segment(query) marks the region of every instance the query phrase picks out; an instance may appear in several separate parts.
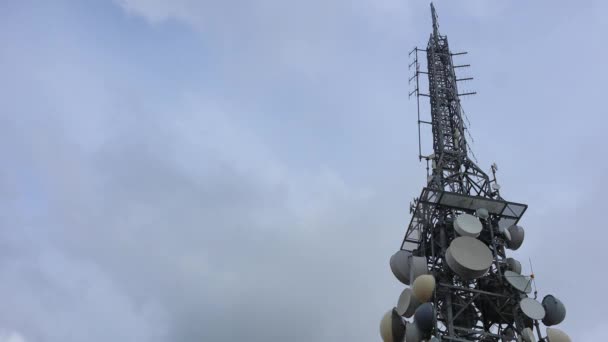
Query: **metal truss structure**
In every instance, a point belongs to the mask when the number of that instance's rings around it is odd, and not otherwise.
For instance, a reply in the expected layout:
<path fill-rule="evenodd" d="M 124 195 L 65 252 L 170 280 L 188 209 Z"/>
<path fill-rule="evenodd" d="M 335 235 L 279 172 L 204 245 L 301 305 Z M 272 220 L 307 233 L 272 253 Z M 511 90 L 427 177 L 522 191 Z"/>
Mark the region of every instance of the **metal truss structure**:
<path fill-rule="evenodd" d="M 538 323 L 529 319 L 519 311 L 519 304 L 523 294 L 509 285 L 505 280 L 507 242 L 501 231 L 518 223 L 527 208 L 526 204 L 507 201 L 500 196 L 495 174 L 496 166 L 492 166 L 492 179 L 469 157 L 472 153 L 465 138 L 467 128 L 463 120 L 464 114 L 460 100 L 461 96 L 475 93 L 458 93 L 458 82 L 472 78 L 457 79 L 455 70 L 469 65 L 454 65 L 452 57 L 466 53 L 451 53 L 447 37 L 440 34 L 436 11 L 431 3 L 433 30 L 426 49 L 415 48 L 409 55 L 415 60 L 410 66 L 415 66 L 415 74 L 409 81 L 415 81 L 415 88 L 410 95 L 415 95 L 418 105 L 419 144 L 420 140 L 420 124 L 428 124 L 432 127 L 433 153 L 427 156 L 422 155 L 423 148 L 419 147 L 419 158 L 427 161 L 427 183 L 410 207 L 412 217 L 400 248 L 415 255 L 426 257 L 429 271 L 437 280 L 433 300 L 436 318 L 433 335 L 441 341 L 512 341 L 508 336 L 513 335 L 513 342 L 520 337 L 524 328 L 535 329 L 540 339 L 541 335 Z M 490 217 L 481 220 L 484 229 L 478 239 L 488 246 L 493 256 L 493 263 L 489 271 L 482 277 L 465 281 L 451 270 L 446 261 L 446 251 L 456 234 L 452 225 L 457 216 L 464 213 L 473 214 L 480 208 L 486 209 Z M 431 122 L 420 120 L 420 97 L 429 97 Z M 420 92 L 420 75 L 428 75 L 428 95 Z M 421 71 L 418 56 L 426 53 L 427 72 Z M 432 166 L 430 173 L 428 166 L 430 162 Z"/>

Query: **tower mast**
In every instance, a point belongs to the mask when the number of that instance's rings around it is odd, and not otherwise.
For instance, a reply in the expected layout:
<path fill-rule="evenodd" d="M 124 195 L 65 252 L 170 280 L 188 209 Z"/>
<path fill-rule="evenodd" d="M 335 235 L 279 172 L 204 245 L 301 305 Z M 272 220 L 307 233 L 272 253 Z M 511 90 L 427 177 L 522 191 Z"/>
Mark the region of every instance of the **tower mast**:
<path fill-rule="evenodd" d="M 433 31 L 429 39 L 426 50 L 428 74 L 429 94 L 431 109 L 431 117 L 434 155 L 432 155 L 433 165 L 432 176 L 429 180 L 429 187 L 470 195 L 477 195 L 493 198 L 498 194 L 491 192 L 489 177 L 468 157 L 463 118 L 463 113 L 459 96 L 455 68 L 462 67 L 466 65 L 454 66 L 451 52 L 449 48 L 447 36 L 440 34 L 436 11 L 433 4 L 431 4 Z"/>
<path fill-rule="evenodd" d="M 407 342 L 432 341 L 535 341 L 534 332 L 542 340 L 539 321 L 548 326 L 560 323 L 565 317 L 565 307 L 554 296 L 546 296 L 540 304 L 536 299 L 537 293 L 532 294 L 533 275 L 522 274 L 521 262 L 507 257 L 506 250 L 517 250 L 523 242 L 524 230 L 517 225 L 527 208 L 526 204 L 508 201 L 500 196 L 495 176 L 496 166 L 492 165 L 493 180 L 468 157 L 471 153 L 465 137 L 466 129 L 460 97 L 475 93 L 458 93 L 458 81 L 471 79 L 458 79 L 455 70 L 469 65 L 454 65 L 453 56 L 464 54 L 450 52 L 447 36 L 440 33 L 436 10 L 431 2 L 432 30 L 426 49 L 413 49 L 415 72 L 416 89 L 410 95 L 415 94 L 419 105 L 421 95 L 430 99 L 430 122 L 421 120 L 418 105 L 418 122 L 432 125 L 433 153 L 427 156 L 418 155 L 432 164 L 432 170 L 428 176 L 426 185 L 410 207 L 412 216 L 399 251 L 391 257 L 390 268 L 398 280 L 413 287 L 403 290 L 396 307 L 383 318 L 381 332 L 384 340 L 401 341 L 404 334 Z M 428 74 L 428 94 L 420 93 L 420 74 Z M 427 72 L 420 71 L 418 52 L 426 52 Z M 546 333 L 559 331 L 550 327 Z"/>

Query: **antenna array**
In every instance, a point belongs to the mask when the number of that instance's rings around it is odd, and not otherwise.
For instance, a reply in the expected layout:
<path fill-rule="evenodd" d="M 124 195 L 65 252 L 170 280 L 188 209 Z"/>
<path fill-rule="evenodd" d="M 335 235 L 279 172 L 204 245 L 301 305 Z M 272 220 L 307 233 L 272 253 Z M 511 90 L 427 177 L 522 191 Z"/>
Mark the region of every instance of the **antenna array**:
<path fill-rule="evenodd" d="M 453 57 L 467 54 L 450 52 L 447 36 L 440 34 L 437 13 L 431 3 L 433 30 L 425 49 L 414 48 L 410 53 L 414 75 L 408 80 L 415 85 L 410 95 L 416 97 L 418 121 L 419 159 L 427 161 L 427 181 L 420 194 L 410 205 L 411 219 L 400 248 L 390 259 L 390 266 L 395 277 L 407 287 L 402 291 L 396 306 L 383 317 L 380 328 L 381 335 L 386 342 L 457 341 L 526 341 L 568 342 L 570 338 L 560 330 L 551 327 L 564 321 L 566 311 L 562 302 L 552 295 L 546 295 L 540 303 L 537 299 L 537 291 L 532 292 L 533 274 L 523 274 L 521 262 L 507 256 L 507 250 L 518 250 L 524 241 L 524 230 L 518 223 L 527 209 L 527 204 L 508 201 L 501 197 L 496 179 L 497 164 L 491 165 L 492 179 L 478 166 L 467 142 L 468 129 L 460 98 L 476 92 L 458 93 L 458 82 L 470 81 L 473 77 L 457 78 L 456 69 L 469 67 L 469 64 L 454 65 Z M 433 139 L 433 152 L 423 156 L 421 125 L 430 125 Z M 428 98 L 430 103 L 430 120 L 421 119 L 420 97 Z M 428 93 L 421 93 L 421 75 L 428 76 Z M 419 56 L 426 54 L 426 71 L 422 71 Z M 540 323 L 547 327 L 545 335 L 541 334 Z"/>

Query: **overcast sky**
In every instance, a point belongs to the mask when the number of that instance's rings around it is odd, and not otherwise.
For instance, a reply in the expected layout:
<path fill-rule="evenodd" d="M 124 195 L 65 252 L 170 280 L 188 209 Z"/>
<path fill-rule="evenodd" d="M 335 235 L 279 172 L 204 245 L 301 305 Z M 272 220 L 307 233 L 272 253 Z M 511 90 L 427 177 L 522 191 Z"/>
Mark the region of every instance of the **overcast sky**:
<path fill-rule="evenodd" d="M 57 1 L 3 0 L 0 5 L 0 147 L 0 337 L 0 342 L 217 341 L 369 342 L 379 340 L 378 321 L 395 304 L 402 287 L 391 273 L 387 261 L 399 246 L 409 219 L 408 204 L 425 182 L 425 168 L 417 161 L 416 104 L 408 99 L 408 50 L 425 45 L 432 26 L 427 1 L 386 0 L 230 1 L 183 0 Z M 605 270 L 607 229 L 605 220 L 608 165 L 606 148 L 608 56 L 606 42 L 608 2 L 597 0 L 567 1 L 439 0 L 440 30 L 448 35 L 453 52 L 470 51 L 457 59 L 473 66 L 458 75 L 476 77 L 460 89 L 479 93 L 463 101 L 475 141 L 471 145 L 483 170 L 496 161 L 504 198 L 530 204 L 522 222 L 527 238 L 515 255 L 530 273 L 528 258 L 532 259 L 540 295 L 554 294 L 565 302 L 569 313 L 561 327 L 576 341 L 602 341 L 608 322 Z M 428 151 L 431 144 L 427 134 L 423 147 Z"/>

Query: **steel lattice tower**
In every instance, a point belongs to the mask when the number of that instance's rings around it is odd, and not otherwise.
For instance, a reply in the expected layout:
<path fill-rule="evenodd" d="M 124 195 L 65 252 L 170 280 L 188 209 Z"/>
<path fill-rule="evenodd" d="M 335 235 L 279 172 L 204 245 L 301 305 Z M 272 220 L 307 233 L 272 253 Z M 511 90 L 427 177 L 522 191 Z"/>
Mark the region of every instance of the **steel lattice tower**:
<path fill-rule="evenodd" d="M 415 198 L 410 209 L 412 217 L 405 234 L 399 253 L 406 254 L 408 274 L 404 276 L 405 271 L 395 271 L 393 263 L 398 264 L 398 257 L 391 258 L 391 267 L 397 278 L 411 286 L 418 275 L 412 269 L 412 259 L 426 260 L 426 268 L 423 273 L 431 274 L 435 280 L 434 290 L 431 300 L 433 311 L 433 328 L 419 340 L 432 339 L 450 341 L 508 341 L 527 340 L 533 331 L 542 340 L 538 319 L 532 319 L 522 311 L 521 302 L 530 294 L 536 300 L 536 292 L 531 293 L 533 276 L 519 276 L 527 282 L 523 291 L 510 284 L 507 274 L 512 274 L 512 258 L 507 258 L 506 249 L 518 249 L 521 242 L 514 248 L 509 231 L 515 228 L 528 206 L 501 198 L 495 176 L 496 166 L 492 165 L 492 180 L 470 157 L 470 151 L 465 138 L 467 128 L 463 120 L 464 114 L 459 96 L 475 93 L 458 94 L 458 82 L 472 78 L 457 79 L 455 69 L 469 65 L 454 65 L 453 56 L 466 53 L 451 53 L 446 35 L 440 34 L 436 11 L 431 3 L 433 30 L 425 50 L 416 48 L 409 54 L 414 57 L 415 74 L 409 81 L 415 81 L 416 89 L 409 95 L 415 95 L 418 103 L 418 125 L 427 124 L 432 127 L 433 153 L 425 157 L 419 147 L 419 158 L 427 161 L 427 182 L 419 197 Z M 483 275 L 472 277 L 462 276 L 449 265 L 448 256 L 451 243 L 460 236 L 455 230 L 455 222 L 460 215 L 476 218 L 481 224 L 480 233 L 474 238 L 484 244 L 491 253 L 491 265 Z M 429 97 L 431 122 L 420 120 L 420 97 Z M 421 93 L 419 75 L 428 75 L 428 94 Z M 426 53 L 427 72 L 420 71 L 419 54 Z M 404 323 L 402 331 L 393 327 L 393 337 L 397 339 L 410 323 Z M 396 307 L 393 311 L 393 325 L 400 320 L 395 318 Z M 523 242 L 523 229 L 520 236 Z M 429 162 L 432 166 L 429 173 Z"/>

